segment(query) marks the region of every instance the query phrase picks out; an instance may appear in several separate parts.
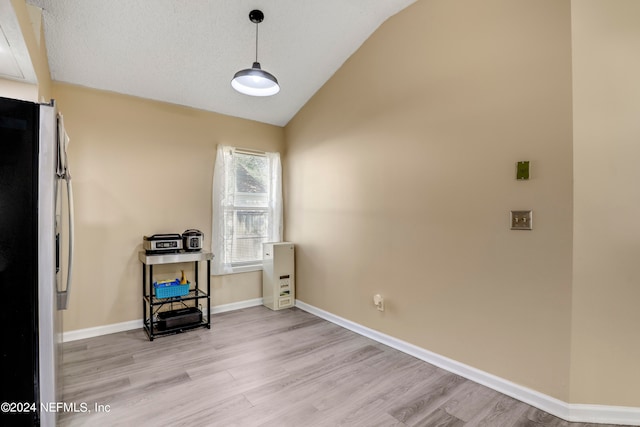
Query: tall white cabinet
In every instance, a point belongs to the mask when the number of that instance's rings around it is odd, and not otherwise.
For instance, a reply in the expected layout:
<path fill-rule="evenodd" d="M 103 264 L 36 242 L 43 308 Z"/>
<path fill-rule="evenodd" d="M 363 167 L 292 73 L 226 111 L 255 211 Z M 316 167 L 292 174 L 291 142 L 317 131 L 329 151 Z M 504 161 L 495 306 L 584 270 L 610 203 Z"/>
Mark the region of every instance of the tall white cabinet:
<path fill-rule="evenodd" d="M 293 307 L 295 303 L 295 267 L 294 244 L 289 242 L 280 242 L 276 243 L 263 243 L 263 305 L 273 310 L 278 310 Z"/>

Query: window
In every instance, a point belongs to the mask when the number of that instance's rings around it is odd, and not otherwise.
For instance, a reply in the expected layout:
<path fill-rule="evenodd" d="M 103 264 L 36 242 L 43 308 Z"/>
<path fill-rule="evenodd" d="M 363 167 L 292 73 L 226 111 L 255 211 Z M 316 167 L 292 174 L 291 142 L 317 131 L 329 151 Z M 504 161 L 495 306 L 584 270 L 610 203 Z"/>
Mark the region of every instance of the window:
<path fill-rule="evenodd" d="M 213 262 L 213 274 L 225 274 L 242 271 L 254 270 L 261 267 L 262 255 L 262 242 L 282 241 L 282 217 L 281 174 L 280 157 L 278 153 L 266 153 L 250 151 L 227 146 L 218 146 L 214 171 L 213 192 L 212 248 L 215 256 Z"/>

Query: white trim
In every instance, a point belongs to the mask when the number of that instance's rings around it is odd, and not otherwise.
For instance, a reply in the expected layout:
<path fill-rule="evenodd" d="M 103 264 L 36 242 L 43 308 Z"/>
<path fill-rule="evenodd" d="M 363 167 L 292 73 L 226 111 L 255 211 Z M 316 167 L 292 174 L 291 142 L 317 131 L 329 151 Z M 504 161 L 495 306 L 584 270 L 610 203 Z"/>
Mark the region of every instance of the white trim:
<path fill-rule="evenodd" d="M 640 425 L 640 408 L 634 407 L 613 406 L 603 405 L 571 404 L 564 403 L 569 407 L 570 415 L 568 421 L 609 424 L 636 426 Z"/>
<path fill-rule="evenodd" d="M 260 263 L 246 265 L 242 265 L 232 266 L 232 273 L 230 274 L 244 273 L 246 272 L 261 271 L 263 270 L 263 266 L 261 261 L 258 262 Z"/>
<path fill-rule="evenodd" d="M 296 299 L 296 307 L 357 333 L 458 375 L 483 385 L 568 421 L 577 422 L 616 424 L 636 426 L 640 424 L 640 408 L 631 407 L 596 405 L 571 404 L 502 378 L 432 352 L 399 339 L 369 328 L 300 301 Z"/>
<path fill-rule="evenodd" d="M 89 328 L 63 332 L 63 342 L 69 342 L 87 338 L 91 338 L 109 334 L 143 328 L 143 321 L 142 323 L 142 319 Z M 262 298 L 248 300 L 210 307 L 212 312 L 214 314 L 262 305 Z M 206 319 L 207 314 L 203 312 Z"/>
<path fill-rule="evenodd" d="M 104 335 L 141 328 L 142 331 L 143 324 L 142 320 L 134 320 L 125 322 L 77 330 L 63 332 L 63 342 L 69 342 L 87 338 L 91 338 Z"/>
<path fill-rule="evenodd" d="M 243 265 L 239 265 L 231 266 L 231 271 L 218 274 L 212 273 L 211 274 L 212 277 L 217 277 L 226 276 L 232 274 L 247 273 L 245 272 L 263 271 L 263 266 L 262 261 L 258 261 L 258 263 L 255 263 Z"/>

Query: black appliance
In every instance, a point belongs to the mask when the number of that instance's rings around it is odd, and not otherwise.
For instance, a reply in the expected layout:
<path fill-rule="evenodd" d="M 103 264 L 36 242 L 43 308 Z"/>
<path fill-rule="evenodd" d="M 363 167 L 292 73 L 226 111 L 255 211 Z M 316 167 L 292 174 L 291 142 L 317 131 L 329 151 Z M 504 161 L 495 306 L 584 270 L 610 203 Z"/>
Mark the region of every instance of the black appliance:
<path fill-rule="evenodd" d="M 183 241 L 181 235 L 176 233 L 170 233 L 168 234 L 156 234 L 149 236 L 143 236 L 143 247 L 147 254 L 176 253 L 182 249 Z"/>
<path fill-rule="evenodd" d="M 60 379 L 62 322 L 60 309 L 65 309 L 71 280 L 70 276 L 73 245 L 73 216 L 71 182 L 66 160 L 66 145 L 68 141 L 61 118 L 53 104 L 45 105 L 0 97 L 0 293 L 3 303 L 0 317 L 3 344 L 0 348 L 0 402 L 11 402 L 21 405 L 23 411 L 18 413 L 0 412 L 0 425 L 29 425 L 56 426 L 56 412 L 41 410 L 41 403 L 48 404 L 62 401 Z M 62 282 L 66 274 L 66 290 L 62 290 Z M 69 254 L 61 254 L 62 247 L 68 248 Z M 66 199 L 68 206 L 61 206 Z M 32 405 L 25 412 L 25 405 Z M 65 257 L 68 264 L 64 266 Z"/>
<path fill-rule="evenodd" d="M 179 309 L 161 312 L 157 314 L 157 327 L 159 331 L 162 331 L 175 328 L 188 326 L 202 323 L 202 311 L 195 307 L 186 307 Z"/>

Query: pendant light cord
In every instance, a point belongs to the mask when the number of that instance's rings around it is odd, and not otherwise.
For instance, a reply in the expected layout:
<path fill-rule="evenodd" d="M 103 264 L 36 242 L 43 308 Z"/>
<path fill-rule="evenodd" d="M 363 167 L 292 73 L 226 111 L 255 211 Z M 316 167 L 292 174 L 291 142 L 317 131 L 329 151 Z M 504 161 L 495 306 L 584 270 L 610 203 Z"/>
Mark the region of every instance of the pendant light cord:
<path fill-rule="evenodd" d="M 256 53 L 255 58 L 256 56 L 255 62 L 258 62 L 258 25 L 260 24 L 256 23 Z"/>

